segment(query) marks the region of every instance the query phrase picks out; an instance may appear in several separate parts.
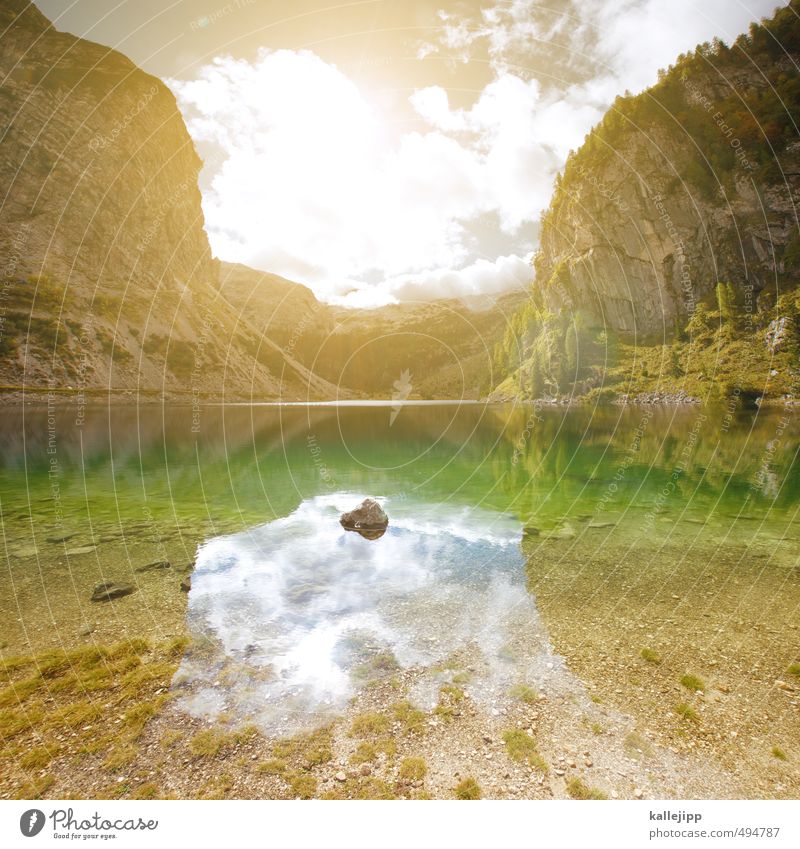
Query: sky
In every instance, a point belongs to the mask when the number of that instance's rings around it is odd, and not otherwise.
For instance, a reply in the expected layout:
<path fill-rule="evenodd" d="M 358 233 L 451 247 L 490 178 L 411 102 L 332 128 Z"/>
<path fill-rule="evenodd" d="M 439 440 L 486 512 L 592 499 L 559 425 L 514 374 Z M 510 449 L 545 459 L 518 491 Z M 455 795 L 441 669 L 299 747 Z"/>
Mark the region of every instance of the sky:
<path fill-rule="evenodd" d="M 529 284 L 540 219 L 569 150 L 576 148 L 619 93 L 642 91 L 681 53 L 716 36 L 729 43 L 753 21 L 773 13 L 776 0 L 508 0 L 493 2 L 434 0 L 358 0 L 346 3 L 298 0 L 36 0 L 39 7 L 61 29 L 119 49 L 146 70 L 161 77 L 174 92 L 204 165 L 200 180 L 206 226 L 214 255 L 306 283 L 320 299 L 356 307 L 447 297 L 490 296 Z"/>

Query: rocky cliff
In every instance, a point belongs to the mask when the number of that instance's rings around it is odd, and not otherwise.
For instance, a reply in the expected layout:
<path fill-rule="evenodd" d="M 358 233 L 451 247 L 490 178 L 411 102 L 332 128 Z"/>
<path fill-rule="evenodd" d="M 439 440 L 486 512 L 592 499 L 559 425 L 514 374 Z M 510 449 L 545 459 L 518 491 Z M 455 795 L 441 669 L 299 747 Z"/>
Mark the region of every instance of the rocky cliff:
<path fill-rule="evenodd" d="M 783 283 L 798 270 L 798 223 L 795 201 L 800 183 L 800 142 L 795 121 L 800 103 L 798 2 L 794 2 L 773 19 L 754 26 L 730 48 L 720 42 L 702 45 L 663 74 L 658 84 L 639 95 L 621 97 L 567 163 L 543 222 L 540 252 L 535 261 L 536 293 L 547 308 L 583 310 L 589 323 L 629 334 L 667 336 L 686 324 L 698 302 L 708 301 L 719 281 L 731 282 L 743 306 L 754 311 L 762 294 L 773 302 Z"/>
<path fill-rule="evenodd" d="M 573 395 L 721 398 L 770 396 L 792 401 L 800 395 L 800 233 L 796 203 L 800 184 L 800 0 L 794 0 L 770 20 L 755 24 L 730 47 L 719 41 L 702 45 L 659 75 L 659 83 L 639 95 L 622 95 L 567 162 L 542 223 L 540 249 L 534 259 L 535 276 L 529 301 L 515 316 L 495 354 L 495 365 L 502 376 L 494 397 L 562 398 Z"/>
<path fill-rule="evenodd" d="M 3 270 L 0 381 L 8 387 L 55 388 L 61 391 L 135 390 L 139 392 L 244 397 L 329 397 L 334 388 L 313 375 L 269 338 L 263 338 L 219 290 L 219 264 L 212 258 L 204 228 L 197 177 L 201 165 L 171 92 L 160 82 L 111 49 L 56 31 L 36 7 L 21 0 L 5 0 L 0 11 L 0 113 L 3 123 L 0 141 L 0 175 L 4 192 L 0 213 L 0 260 Z"/>

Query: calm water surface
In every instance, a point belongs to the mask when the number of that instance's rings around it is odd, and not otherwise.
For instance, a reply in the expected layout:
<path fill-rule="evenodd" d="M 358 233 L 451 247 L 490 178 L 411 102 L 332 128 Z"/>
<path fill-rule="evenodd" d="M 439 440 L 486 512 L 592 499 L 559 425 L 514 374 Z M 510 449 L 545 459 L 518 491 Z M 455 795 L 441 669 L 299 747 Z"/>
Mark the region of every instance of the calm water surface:
<path fill-rule="evenodd" d="M 767 604 L 779 588 L 788 604 L 799 602 L 797 514 L 800 492 L 797 458 L 800 430 L 792 414 L 687 408 L 544 409 L 505 405 L 245 407 L 93 409 L 77 422 L 74 409 L 8 409 L 0 426 L 0 494 L 5 562 L 0 584 L 2 654 L 138 635 L 162 636 L 187 630 L 196 638 L 176 677 L 185 709 L 198 714 L 237 714 L 284 731 L 307 717 L 337 711 L 365 680 L 408 666 L 428 667 L 430 689 L 417 699 L 430 702 L 449 668 L 467 668 L 471 695 L 479 700 L 519 682 L 566 689 L 574 684 L 552 646 L 567 621 L 567 592 L 547 596 L 547 582 L 580 564 L 581 593 L 596 614 L 620 605 L 619 588 L 611 592 L 610 573 L 629 568 L 646 595 L 660 590 L 680 551 L 682 592 L 686 581 L 742 580 L 751 604 Z M 339 528 L 338 515 L 367 495 L 381 499 L 390 517 L 389 532 L 371 542 Z M 101 579 L 131 584 L 136 592 L 109 605 L 89 601 L 93 585 Z M 195 563 L 188 603 L 178 585 Z M 539 590 L 547 597 L 546 611 L 536 604 Z"/>

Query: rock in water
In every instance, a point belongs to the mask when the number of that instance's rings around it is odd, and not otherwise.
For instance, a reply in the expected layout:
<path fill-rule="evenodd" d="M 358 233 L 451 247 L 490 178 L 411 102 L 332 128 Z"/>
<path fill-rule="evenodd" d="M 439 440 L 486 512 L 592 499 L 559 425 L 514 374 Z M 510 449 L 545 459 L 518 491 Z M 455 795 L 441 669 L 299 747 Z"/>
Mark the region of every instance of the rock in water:
<path fill-rule="evenodd" d="M 108 581 L 99 583 L 94 586 L 91 598 L 92 602 L 103 602 L 123 597 L 135 592 L 136 588 L 127 584 L 119 584 Z"/>
<path fill-rule="evenodd" d="M 384 534 L 388 525 L 388 517 L 378 502 L 368 497 L 357 507 L 352 511 L 344 513 L 340 518 L 341 525 L 347 530 L 356 532 L 368 539 L 377 539 Z"/>
<path fill-rule="evenodd" d="M 136 573 L 143 573 L 153 571 L 169 570 L 172 569 L 171 563 L 166 560 L 158 560 L 146 564 L 135 569 Z"/>

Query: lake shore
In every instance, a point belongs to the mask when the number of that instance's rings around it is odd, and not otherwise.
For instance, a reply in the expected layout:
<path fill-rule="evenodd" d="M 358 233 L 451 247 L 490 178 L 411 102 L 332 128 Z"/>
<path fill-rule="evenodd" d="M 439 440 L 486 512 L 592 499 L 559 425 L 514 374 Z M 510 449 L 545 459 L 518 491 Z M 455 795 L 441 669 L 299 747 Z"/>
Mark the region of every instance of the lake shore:
<path fill-rule="evenodd" d="M 66 650 L 50 649 L 23 661 L 5 658 L 7 680 L 0 699 L 27 729 L 6 729 L 0 797 L 74 798 L 453 798 L 478 791 L 483 798 L 798 798 L 800 773 L 792 745 L 800 730 L 800 677 L 786 672 L 783 634 L 796 636 L 797 571 L 772 563 L 770 580 L 757 584 L 745 571 L 729 582 L 717 577 L 693 593 L 683 544 L 661 549 L 658 569 L 636 572 L 612 567 L 624 563 L 623 550 L 608 540 L 589 566 L 575 537 L 554 534 L 524 540 L 528 580 L 558 656 L 537 681 L 477 698 L 470 694 L 470 680 L 481 662 L 480 653 L 455 655 L 443 670 L 417 667 L 379 671 L 329 723 L 289 737 L 271 735 L 222 715 L 214 723 L 188 714 L 183 703 L 187 690 L 175 673 L 182 655 L 193 648 L 183 625 L 187 595 L 174 586 L 170 612 L 158 627 L 109 646 L 88 634 Z M 124 621 L 133 601 L 129 596 L 103 606 L 113 620 Z M 419 706 L 420 687 L 437 675 L 435 704 Z M 758 593 L 745 608 L 737 604 L 742 583 Z M 614 531 L 587 528 L 576 539 L 608 534 Z M 748 567 L 763 574 L 765 562 L 756 556 Z M 766 619 L 762 599 L 772 599 Z M 715 556 L 735 557 L 733 548 Z M 162 575 L 148 578 L 161 586 Z"/>

